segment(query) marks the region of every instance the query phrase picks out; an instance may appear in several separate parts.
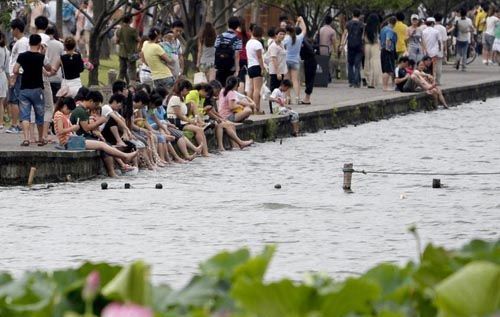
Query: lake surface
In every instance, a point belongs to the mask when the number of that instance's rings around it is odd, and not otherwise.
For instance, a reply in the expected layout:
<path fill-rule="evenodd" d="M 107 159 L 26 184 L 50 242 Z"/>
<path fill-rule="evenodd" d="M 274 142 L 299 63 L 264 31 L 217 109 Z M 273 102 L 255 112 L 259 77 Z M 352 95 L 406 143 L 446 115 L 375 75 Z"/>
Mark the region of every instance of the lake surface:
<path fill-rule="evenodd" d="M 342 192 L 342 165 L 352 161 L 356 169 L 410 172 L 500 172 L 500 130 L 498 126 L 500 115 L 499 98 L 455 107 L 450 110 L 414 114 L 359 126 L 321 132 L 297 138 L 257 145 L 246 151 L 233 151 L 154 172 L 143 172 L 136 178 L 107 179 L 110 187 L 120 188 L 127 181 L 137 188 L 100 190 L 101 180 L 72 184 L 58 184 L 48 190 L 28 191 L 22 188 L 0 188 L 0 269 L 17 273 L 36 268 L 51 269 L 75 266 L 86 260 L 123 263 L 135 259 L 143 259 L 152 264 L 154 280 L 179 286 L 186 282 L 197 269 L 198 263 L 221 250 L 249 246 L 255 253 L 267 244 L 277 244 L 278 249 L 268 274 L 269 278 L 287 277 L 299 278 L 307 271 L 321 271 L 337 277 L 360 273 L 383 260 L 400 263 L 416 258 L 415 240 L 407 231 L 408 226 L 416 224 L 425 244 L 430 241 L 448 247 L 458 247 L 473 238 L 498 239 L 500 235 L 500 175 L 482 176 L 441 176 L 444 189 L 431 189 L 433 176 L 387 176 L 354 174 L 351 195 Z M 154 190 L 154 184 L 163 183 L 163 190 Z M 276 183 L 283 185 L 279 191 L 273 187 Z"/>

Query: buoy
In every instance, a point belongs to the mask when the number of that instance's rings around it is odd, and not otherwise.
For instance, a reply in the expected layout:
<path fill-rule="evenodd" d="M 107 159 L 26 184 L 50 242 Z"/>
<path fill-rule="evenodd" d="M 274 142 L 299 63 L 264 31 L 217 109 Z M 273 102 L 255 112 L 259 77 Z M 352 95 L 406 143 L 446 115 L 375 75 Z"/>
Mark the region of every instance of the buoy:
<path fill-rule="evenodd" d="M 280 139 L 280 145 L 282 145 L 283 141 L 283 139 Z"/>
<path fill-rule="evenodd" d="M 281 187 L 281 184 L 277 184 L 273 187 L 276 189 L 281 189 L 282 185 Z"/>
<path fill-rule="evenodd" d="M 158 189 L 162 189 L 163 187 L 164 186 L 160 183 L 156 184 L 155 188 Z"/>
<path fill-rule="evenodd" d="M 131 187 L 130 183 L 125 183 L 124 186 L 125 189 L 130 189 Z"/>
<path fill-rule="evenodd" d="M 108 184 L 106 182 L 102 182 L 104 183 L 101 183 L 101 189 L 103 190 L 107 190 L 108 188 Z"/>
<path fill-rule="evenodd" d="M 432 188 L 441 188 L 441 183 L 440 179 L 433 179 L 432 186 Z"/>

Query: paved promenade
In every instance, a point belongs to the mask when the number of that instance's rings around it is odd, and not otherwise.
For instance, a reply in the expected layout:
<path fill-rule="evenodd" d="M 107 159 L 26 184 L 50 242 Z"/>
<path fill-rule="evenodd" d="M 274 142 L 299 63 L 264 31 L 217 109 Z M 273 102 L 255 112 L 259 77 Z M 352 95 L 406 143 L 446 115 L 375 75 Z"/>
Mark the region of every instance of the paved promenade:
<path fill-rule="evenodd" d="M 346 82 L 335 82 L 327 88 L 315 88 L 312 98 L 313 105 L 307 105 L 291 106 L 300 113 L 304 113 L 363 103 L 396 98 L 406 95 L 399 92 L 385 92 L 380 88 L 376 89 L 358 88 L 360 89 L 349 88 Z M 470 66 L 467 72 L 456 71 L 451 65 L 445 65 L 444 67 L 442 80 L 443 84 L 442 88 L 466 87 L 494 81 L 500 81 L 500 66 L 484 66 L 477 59 L 474 64 Z M 3 129 L 0 133 L 0 152 L 9 151 L 34 151 L 38 152 L 43 151 L 58 151 L 50 144 L 44 147 L 39 147 L 34 144 L 29 147 L 23 147 L 19 146 L 22 140 L 22 135 L 12 135 L 6 134 Z M 274 117 L 268 114 L 267 115 L 253 116 L 249 118 L 254 121 L 261 121 Z M 266 101 L 262 106 L 262 110 L 269 111 Z"/>

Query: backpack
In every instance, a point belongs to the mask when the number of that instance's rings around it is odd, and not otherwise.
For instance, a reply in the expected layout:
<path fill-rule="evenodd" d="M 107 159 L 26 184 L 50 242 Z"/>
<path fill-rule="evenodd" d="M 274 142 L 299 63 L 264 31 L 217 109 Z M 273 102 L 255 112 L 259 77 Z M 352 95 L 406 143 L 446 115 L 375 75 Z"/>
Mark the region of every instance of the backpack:
<path fill-rule="evenodd" d="M 224 33 L 219 36 L 219 44 L 216 48 L 215 53 L 215 68 L 218 69 L 231 70 L 234 66 L 234 60 L 235 52 L 233 46 L 233 42 L 236 37 L 232 39 L 227 39 L 229 38 L 224 37 Z"/>
<path fill-rule="evenodd" d="M 458 20 L 455 22 L 455 26 L 453 30 L 453 37 L 457 38 L 459 34 L 459 29 L 458 25 L 459 21 Z"/>
<path fill-rule="evenodd" d="M 75 18 L 75 10 L 72 4 L 68 3 L 64 2 L 66 3 L 63 3 L 63 11 L 62 9 L 63 21 L 66 22 L 73 22 Z"/>
<path fill-rule="evenodd" d="M 348 35 L 347 40 L 348 48 L 358 48 L 362 46 L 363 26 L 361 22 L 354 22 L 350 25 L 355 25 L 358 27 L 351 27 L 348 31 Z"/>
<path fill-rule="evenodd" d="M 305 60 L 316 57 L 315 56 L 315 51 L 313 46 L 306 37 L 305 39 L 303 40 L 300 52 L 300 56 L 302 60 Z"/>

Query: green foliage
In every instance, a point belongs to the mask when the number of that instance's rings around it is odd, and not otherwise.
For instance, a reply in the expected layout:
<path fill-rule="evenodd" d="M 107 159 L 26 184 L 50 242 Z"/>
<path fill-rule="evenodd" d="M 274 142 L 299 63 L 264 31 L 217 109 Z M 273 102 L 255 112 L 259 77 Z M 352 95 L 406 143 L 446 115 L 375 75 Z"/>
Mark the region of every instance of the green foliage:
<path fill-rule="evenodd" d="M 413 97 L 409 102 L 408 104 L 409 108 L 413 111 L 417 111 L 418 107 L 418 105 L 417 101 L 415 97 Z"/>
<path fill-rule="evenodd" d="M 276 118 L 272 118 L 266 121 L 265 134 L 267 140 L 272 140 L 276 138 L 277 137 L 278 127 L 278 122 Z"/>
<path fill-rule="evenodd" d="M 458 250 L 449 250 L 431 245 L 426 246 L 419 264 L 411 262 L 404 266 L 385 263 L 380 264 L 358 277 L 352 277 L 342 281 L 336 281 L 323 274 L 308 274 L 301 282 L 287 279 L 268 282 L 264 278 L 275 250 L 275 246 L 268 246 L 260 254 L 252 255 L 248 249 L 221 252 L 200 264 L 198 273 L 182 288 L 174 290 L 166 285 L 151 285 L 149 278 L 149 266 L 139 261 L 123 267 L 99 263 L 85 263 L 79 268 L 56 271 L 52 273 L 32 272 L 15 279 L 7 273 L 0 274 L 0 316 L 19 317 L 82 317 L 99 316 L 106 305 L 112 302 L 135 303 L 152 308 L 157 317 L 187 316 L 192 317 L 226 316 L 245 317 L 343 317 L 357 316 L 388 317 L 423 316 L 450 317 L 487 316 L 500 312 L 500 241 L 492 242 L 474 240 Z M 99 272 L 101 287 L 94 302 L 89 305 L 81 297 L 88 275 L 92 272 Z"/>

